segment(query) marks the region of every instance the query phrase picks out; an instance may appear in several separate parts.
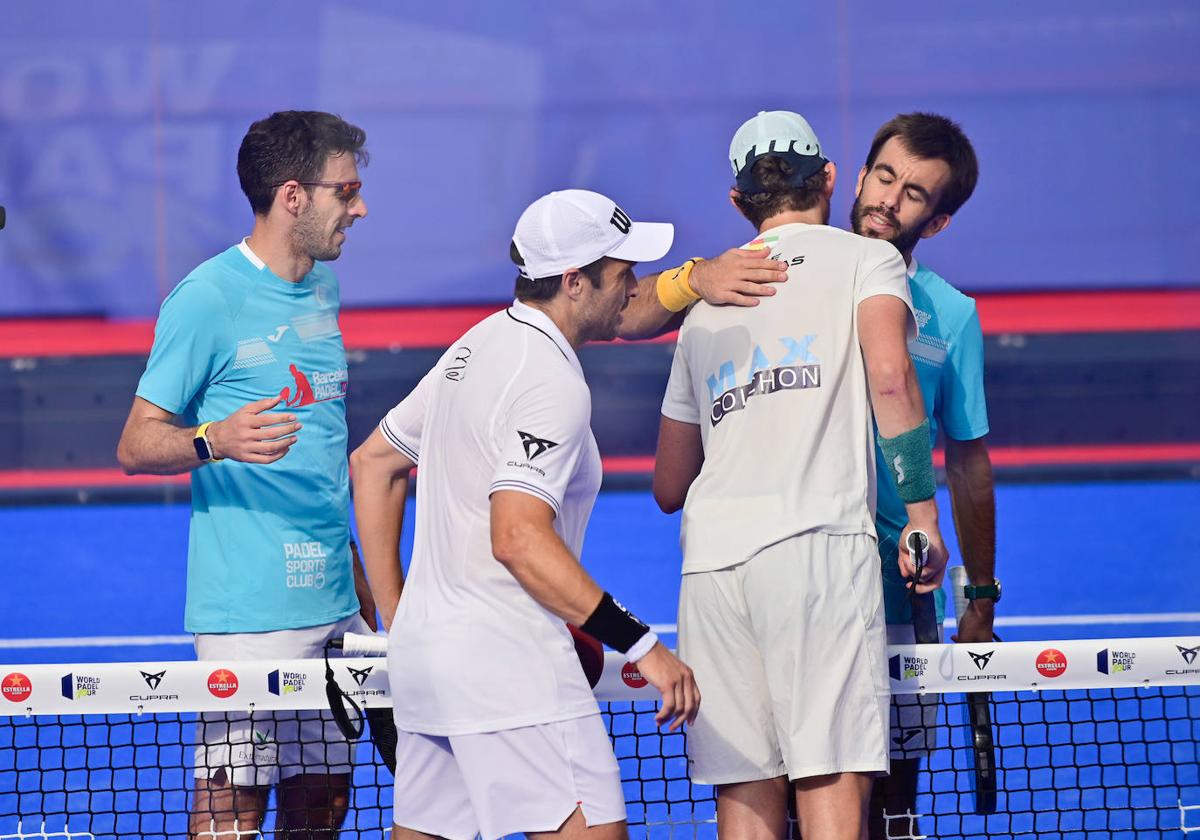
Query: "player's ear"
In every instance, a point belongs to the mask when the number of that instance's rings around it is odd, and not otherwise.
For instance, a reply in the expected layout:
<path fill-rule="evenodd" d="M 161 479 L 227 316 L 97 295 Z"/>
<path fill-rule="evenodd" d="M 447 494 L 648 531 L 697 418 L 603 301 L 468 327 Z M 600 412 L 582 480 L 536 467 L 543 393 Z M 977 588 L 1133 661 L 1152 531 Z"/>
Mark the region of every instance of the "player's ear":
<path fill-rule="evenodd" d="M 825 186 L 823 190 L 824 195 L 827 199 L 831 199 L 835 187 L 837 171 L 836 166 L 832 161 L 828 161 L 824 168 L 827 176 Z"/>
<path fill-rule="evenodd" d="M 862 187 L 868 171 L 866 166 L 864 165 L 860 170 L 857 177 L 855 192 L 856 198 L 861 197 Z"/>
<path fill-rule="evenodd" d="M 586 277 L 580 269 L 576 268 L 570 268 L 562 275 L 561 284 L 562 291 L 572 301 L 579 299 L 583 292 L 583 283 L 588 282 Z"/>
<path fill-rule="evenodd" d="M 952 217 L 948 214 L 943 213 L 933 217 L 923 227 L 921 233 L 921 238 L 931 238 L 945 229 L 950 223 Z"/>

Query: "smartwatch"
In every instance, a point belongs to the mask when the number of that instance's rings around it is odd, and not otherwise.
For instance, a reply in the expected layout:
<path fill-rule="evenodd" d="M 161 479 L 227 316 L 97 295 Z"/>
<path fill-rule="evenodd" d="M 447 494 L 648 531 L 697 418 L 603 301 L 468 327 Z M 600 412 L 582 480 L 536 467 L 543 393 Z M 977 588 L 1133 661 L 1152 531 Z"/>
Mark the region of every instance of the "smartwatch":
<path fill-rule="evenodd" d="M 224 459 L 215 456 L 206 435 L 209 427 L 213 421 L 209 421 L 202 424 L 198 427 L 193 438 L 193 442 L 196 454 L 199 460 L 207 463 L 219 461 Z"/>
<path fill-rule="evenodd" d="M 998 603 L 1001 598 L 1001 584 L 999 579 L 993 579 L 993 583 L 988 585 L 965 585 L 963 588 L 964 595 L 968 600 L 991 599 Z"/>

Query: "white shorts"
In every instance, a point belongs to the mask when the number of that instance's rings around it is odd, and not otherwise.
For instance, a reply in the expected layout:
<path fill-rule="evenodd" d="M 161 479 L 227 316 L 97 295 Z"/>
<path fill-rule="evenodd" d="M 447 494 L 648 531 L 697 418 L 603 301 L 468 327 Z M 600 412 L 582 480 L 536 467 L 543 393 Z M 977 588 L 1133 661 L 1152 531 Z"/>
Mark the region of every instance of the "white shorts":
<path fill-rule="evenodd" d="M 900 760 L 927 758 L 938 746 L 938 720 L 943 704 L 941 694 L 893 694 L 890 706 L 890 758 Z M 911 625 L 898 625 L 888 624 L 886 628 L 888 644 L 914 644 L 915 632 Z M 942 628 L 938 626 L 939 641 L 941 641 Z"/>
<path fill-rule="evenodd" d="M 222 769 L 235 786 L 273 786 L 279 779 L 299 774 L 335 775 L 351 773 L 352 745 L 339 730 L 329 711 L 297 710 L 215 713 L 202 713 L 197 722 L 197 746 L 195 752 L 195 778 L 210 778 Z M 230 661 L 272 659 L 317 658 L 322 657 L 325 642 L 347 632 L 372 633 L 360 614 L 356 613 L 335 623 L 306 628 L 257 633 L 196 634 L 195 645 L 198 660 Z"/>
<path fill-rule="evenodd" d="M 397 752 L 393 821 L 397 826 L 455 840 L 471 840 L 478 834 L 485 840 L 525 832 L 557 831 L 578 807 L 589 826 L 626 821 L 626 811 L 617 763 L 601 715 L 596 715 L 490 733 L 449 736 L 425 735 L 400 731 Z"/>
<path fill-rule="evenodd" d="M 770 546 L 734 568 L 683 575 L 678 627 L 679 657 L 692 667 L 704 701 L 686 740 L 692 782 L 717 786 L 786 776 L 793 779 L 844 772 L 884 773 L 888 768 L 887 729 L 889 692 L 879 560 L 873 536 L 812 532 Z"/>

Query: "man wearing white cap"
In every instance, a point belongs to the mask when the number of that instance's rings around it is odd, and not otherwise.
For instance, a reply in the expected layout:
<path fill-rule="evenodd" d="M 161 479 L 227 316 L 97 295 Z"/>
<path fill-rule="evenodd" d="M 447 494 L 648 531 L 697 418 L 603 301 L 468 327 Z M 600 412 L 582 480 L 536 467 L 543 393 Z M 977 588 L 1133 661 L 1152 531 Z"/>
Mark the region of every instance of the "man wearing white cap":
<path fill-rule="evenodd" d="M 940 584 L 946 553 L 937 527 L 930 436 L 905 336 L 916 331 L 902 258 L 891 245 L 826 226 L 836 172 L 807 122 L 797 113 L 768 111 L 743 124 L 732 141 L 730 155 L 736 182 L 730 199 L 760 233 L 747 247 L 764 248 L 789 267 L 789 280 L 755 309 L 694 304 L 681 330 L 663 406 L 655 476 L 655 497 L 668 512 L 682 507 L 683 576 L 679 616 L 679 648 L 706 692 L 705 708 L 688 734 L 689 768 L 694 782 L 718 785 L 718 833 L 724 838 L 784 837 L 788 789 L 794 790 L 799 825 L 805 839 L 862 837 L 872 777 L 887 770 L 888 684 L 883 608 L 874 523 L 875 438 L 872 415 L 912 528 L 928 533 L 930 562 L 917 587 L 925 592 Z"/>
<path fill-rule="evenodd" d="M 585 341 L 615 338 L 629 297 L 637 292 L 633 264 L 662 258 L 672 244 L 672 225 L 636 223 L 611 200 L 593 192 L 569 190 L 550 194 L 533 203 L 519 219 L 510 252 L 519 269 L 514 304 L 477 324 L 457 341 L 351 457 L 361 551 L 380 612 L 390 631 L 389 668 L 398 734 L 394 837 L 441 836 L 459 840 L 519 833 L 607 840 L 626 837 L 625 810 L 618 769 L 597 705 L 564 622 L 571 622 L 628 657 L 663 695 L 658 721 L 676 728 L 694 719 L 700 698 L 691 672 L 639 621 L 594 582 L 577 560 L 601 478 L 601 462 L 590 427 L 591 397 L 575 352 Z M 420 463 L 414 552 L 407 582 L 402 581 L 398 549 L 409 472 Z"/>

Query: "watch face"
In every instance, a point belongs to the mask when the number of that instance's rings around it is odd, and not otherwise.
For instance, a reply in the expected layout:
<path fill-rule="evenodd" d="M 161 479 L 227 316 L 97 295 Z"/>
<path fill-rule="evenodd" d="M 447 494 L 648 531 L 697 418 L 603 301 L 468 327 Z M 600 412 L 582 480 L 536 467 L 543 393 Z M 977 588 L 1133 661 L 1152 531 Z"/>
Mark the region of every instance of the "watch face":
<path fill-rule="evenodd" d="M 202 437 L 197 436 L 193 438 L 193 443 L 198 459 L 202 461 L 208 461 L 212 460 L 211 451 L 206 440 Z"/>

